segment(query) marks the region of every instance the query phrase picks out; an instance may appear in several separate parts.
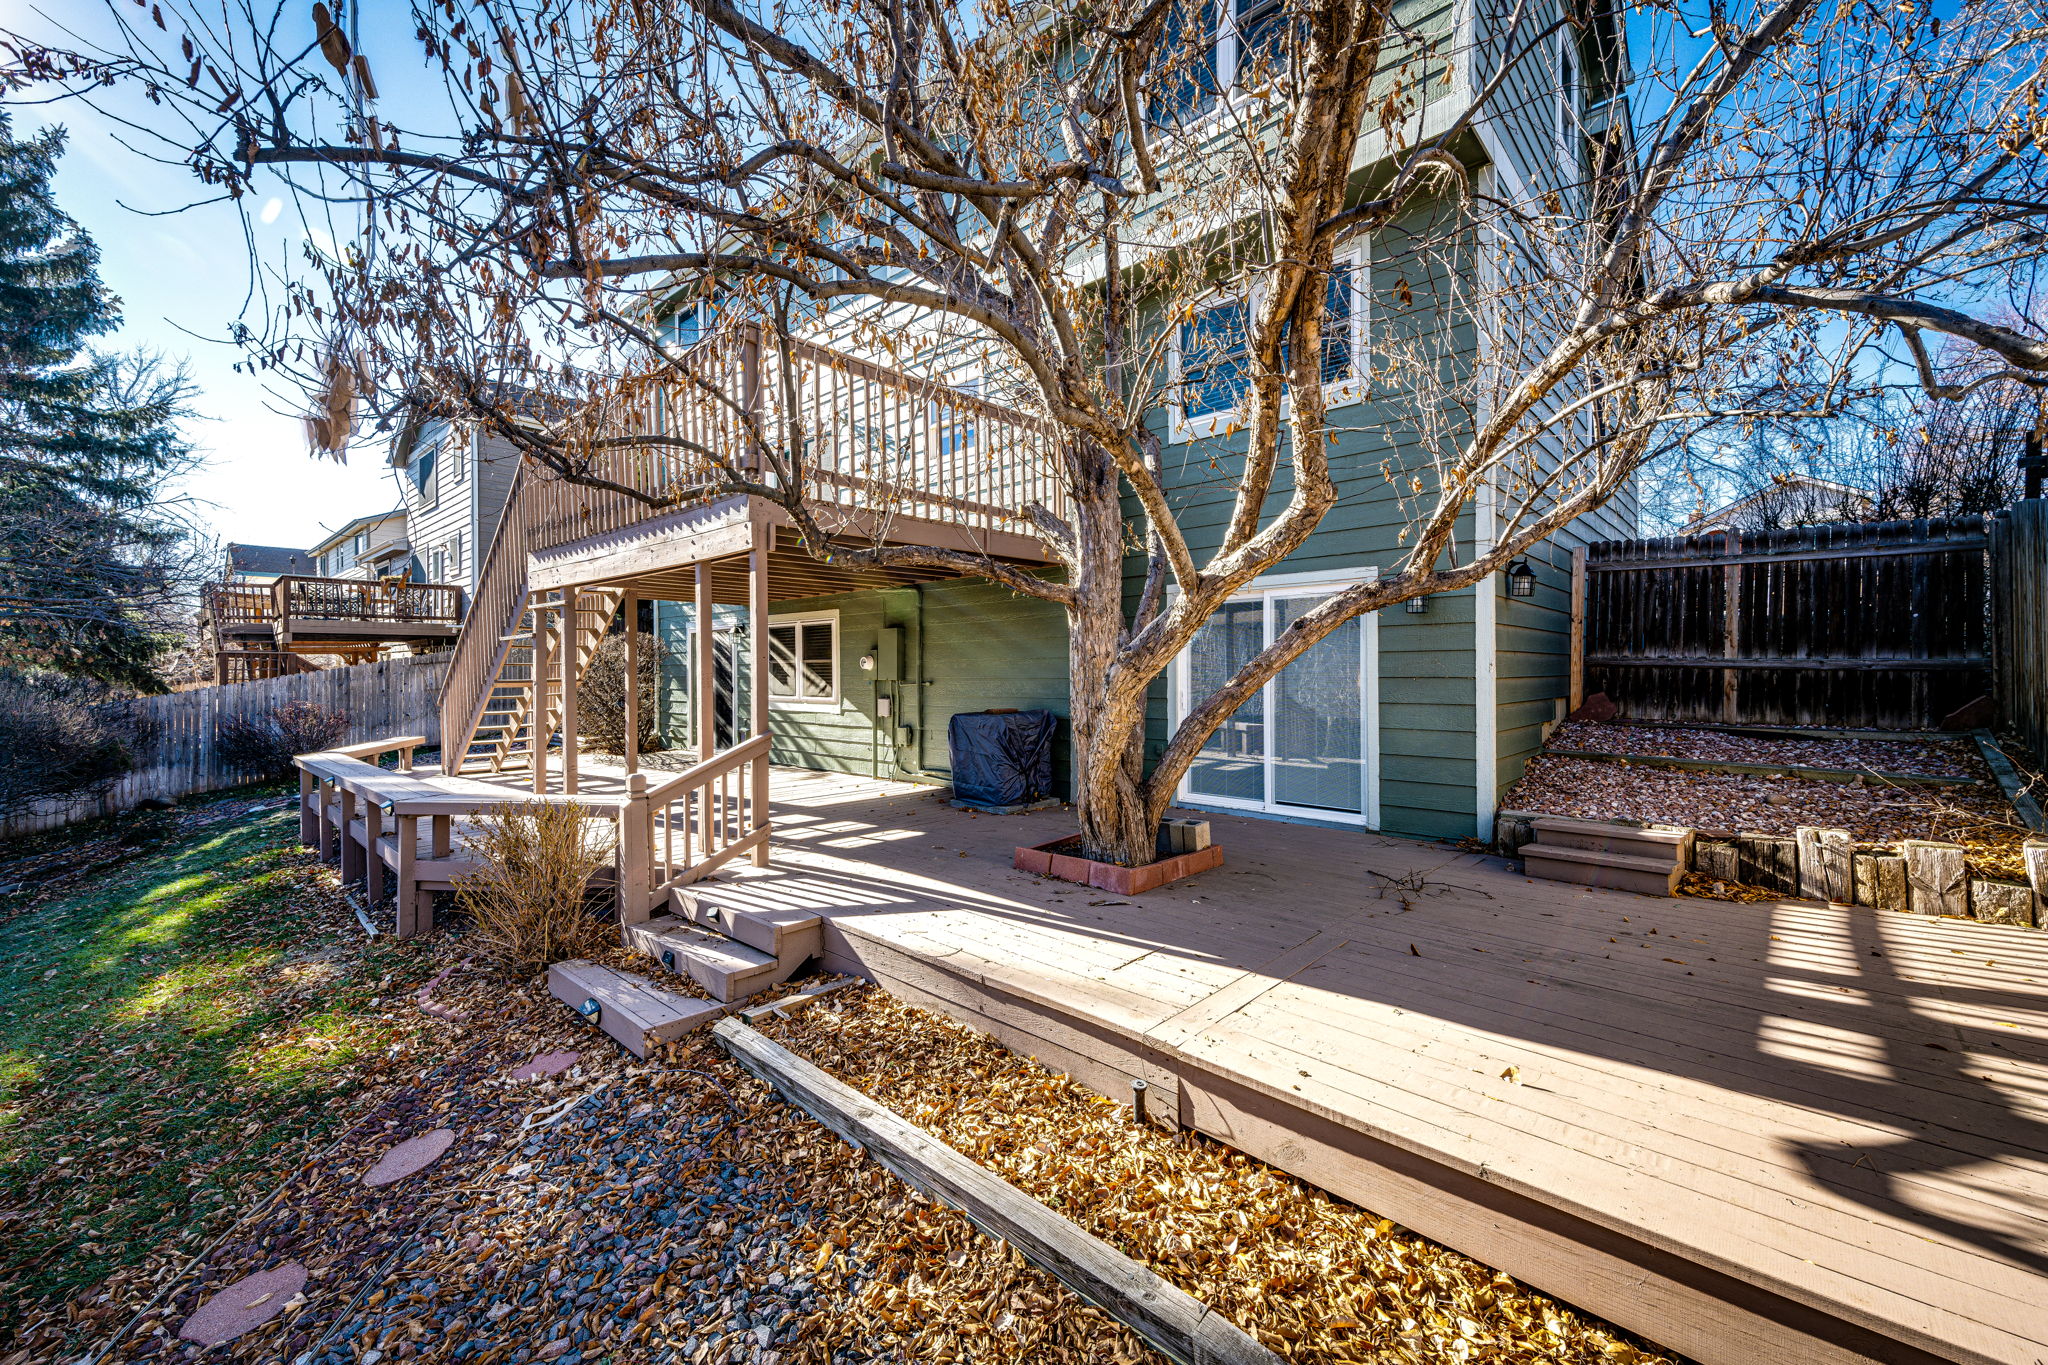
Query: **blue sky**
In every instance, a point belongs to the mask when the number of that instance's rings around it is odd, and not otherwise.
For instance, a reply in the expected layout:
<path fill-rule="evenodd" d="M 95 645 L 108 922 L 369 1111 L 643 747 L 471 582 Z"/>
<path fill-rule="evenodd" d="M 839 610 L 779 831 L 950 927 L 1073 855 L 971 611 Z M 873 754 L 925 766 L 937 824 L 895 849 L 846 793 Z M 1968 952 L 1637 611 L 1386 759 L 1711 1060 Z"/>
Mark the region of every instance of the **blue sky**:
<path fill-rule="evenodd" d="M 355 516 L 397 505 L 398 491 L 374 441 L 359 442 L 344 466 L 311 458 L 286 400 L 266 392 L 261 378 L 233 370 L 242 353 L 225 339 L 241 310 L 248 272 L 239 210 L 221 202 L 167 217 L 146 217 L 132 210 L 160 212 L 199 198 L 203 188 L 187 171 L 158 164 L 116 142 L 116 127 L 79 103 L 10 106 L 17 136 L 57 122 L 70 131 L 70 147 L 54 184 L 59 204 L 91 234 L 101 248 L 101 276 L 123 303 L 124 325 L 101 343 L 122 349 L 150 348 L 187 359 L 199 389 L 196 406 L 202 417 L 188 432 L 208 456 L 207 466 L 186 485 L 205 521 L 221 539 L 305 547 Z M 104 21 L 101 0 L 0 0 L 0 24 L 37 34 L 59 34 L 57 17 L 88 32 Z M 303 231 L 287 198 L 265 194 L 256 215 L 272 249 L 294 245 Z M 387 26 L 402 41 L 377 68 L 380 81 L 401 55 L 419 59 L 409 24 Z M 391 0 L 368 0 L 366 16 L 384 9 L 403 17 L 404 6 Z M 374 63 L 382 43 L 366 42 Z"/>

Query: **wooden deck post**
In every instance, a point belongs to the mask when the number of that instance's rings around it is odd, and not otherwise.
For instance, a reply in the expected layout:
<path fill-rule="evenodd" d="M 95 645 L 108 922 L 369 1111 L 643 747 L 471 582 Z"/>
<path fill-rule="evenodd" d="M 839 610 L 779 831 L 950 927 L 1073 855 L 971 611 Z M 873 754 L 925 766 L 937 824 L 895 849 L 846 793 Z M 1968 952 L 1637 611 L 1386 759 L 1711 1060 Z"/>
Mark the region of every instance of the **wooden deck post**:
<path fill-rule="evenodd" d="M 357 797 L 348 787 L 342 786 L 340 790 L 339 853 L 341 879 L 345 882 L 359 880 L 363 874 L 363 853 L 354 836 L 354 821 L 356 813 Z"/>
<path fill-rule="evenodd" d="M 334 796 L 333 784 L 324 779 L 319 779 L 316 784 L 318 853 L 323 862 L 332 861 L 335 855 L 333 810 Z"/>
<path fill-rule="evenodd" d="M 431 816 L 431 857 L 436 860 L 445 860 L 451 856 L 451 835 L 452 817 L 445 815 Z"/>
<path fill-rule="evenodd" d="M 563 793 L 574 795 L 578 789 L 579 747 L 577 729 L 578 686 L 579 682 L 577 667 L 582 625 L 579 609 L 581 590 L 571 588 L 564 591 L 560 622 L 560 677 L 561 717 L 559 727 L 563 742 Z"/>
<path fill-rule="evenodd" d="M 625 644 L 624 735 L 623 739 L 624 767 L 629 774 L 639 770 L 639 746 L 640 702 L 638 686 L 639 656 L 638 635 L 639 595 L 629 587 L 624 596 L 622 606 L 625 624 Z"/>
<path fill-rule="evenodd" d="M 758 521 L 754 522 L 749 575 L 749 610 L 750 738 L 769 734 L 768 666 L 769 554 L 774 530 Z M 753 765 L 750 787 L 752 809 L 748 812 L 750 828 L 767 829 L 770 823 L 770 787 L 771 765 L 769 752 L 765 748 Z M 770 865 L 770 838 L 764 837 L 750 854 L 755 866 L 764 868 Z"/>
<path fill-rule="evenodd" d="M 649 784 L 647 774 L 635 771 L 627 776 L 627 801 L 620 813 L 618 853 L 618 916 L 622 927 L 644 922 L 652 912 L 651 858 L 653 833 L 652 812 L 647 793 Z"/>
<path fill-rule="evenodd" d="M 1578 710 L 1584 701 L 1584 669 L 1587 592 L 1587 561 L 1585 547 L 1579 546 L 1572 549 L 1571 566 L 1570 638 L 1569 646 L 1568 712 Z"/>
<path fill-rule="evenodd" d="M 419 906 L 421 898 L 427 894 L 418 889 L 416 870 L 416 856 L 419 816 L 400 814 L 395 819 L 396 866 L 394 875 L 395 885 L 395 935 L 401 939 L 423 932 L 425 927 L 420 923 Z"/>
<path fill-rule="evenodd" d="M 537 794 L 546 793 L 546 758 L 547 736 L 545 717 L 547 681 L 547 641 L 546 608 L 538 603 L 531 607 L 532 617 L 531 633 L 532 677 L 527 717 L 529 762 L 531 771 L 532 790 Z"/>
<path fill-rule="evenodd" d="M 300 837 L 302 846 L 313 847 L 319 839 L 317 812 L 315 808 L 317 782 L 311 773 L 302 768 L 299 771 Z"/>
<path fill-rule="evenodd" d="M 699 762 L 709 760 L 716 752 L 715 715 L 714 606 L 710 563 L 700 560 L 695 567 L 695 634 L 693 642 L 692 682 L 691 687 L 696 729 L 696 749 Z"/>
<path fill-rule="evenodd" d="M 383 813 L 381 805 L 373 797 L 363 800 L 364 824 L 364 850 L 366 861 L 366 900 L 374 907 L 383 897 L 386 870 L 379 846 L 383 830 Z"/>

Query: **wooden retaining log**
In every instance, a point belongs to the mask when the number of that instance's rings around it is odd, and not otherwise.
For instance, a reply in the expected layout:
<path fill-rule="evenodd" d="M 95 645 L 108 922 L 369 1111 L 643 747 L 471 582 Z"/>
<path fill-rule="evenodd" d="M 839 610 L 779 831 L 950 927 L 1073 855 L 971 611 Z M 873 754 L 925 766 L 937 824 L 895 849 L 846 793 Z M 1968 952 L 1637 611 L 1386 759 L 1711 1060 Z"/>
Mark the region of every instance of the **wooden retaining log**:
<path fill-rule="evenodd" d="M 1171 1359 L 1186 1365 L 1280 1365 L 1279 1357 L 1230 1320 L 937 1139 L 738 1020 L 728 1017 L 712 1027 L 712 1035 L 742 1066 L 845 1140 L 867 1150 L 878 1162 L 924 1194 L 962 1211 L 976 1226 L 1006 1242 L 1086 1300 L 1118 1319 Z"/>
<path fill-rule="evenodd" d="M 1798 844 L 1793 837 L 1746 832 L 1736 838 L 1741 882 L 1786 894 L 1798 894 Z"/>
<path fill-rule="evenodd" d="M 1970 884 L 1970 904 L 1973 917 L 1984 922 L 2030 927 L 2034 924 L 2033 894 L 2030 887 L 2019 883 L 1973 878 Z"/>
<path fill-rule="evenodd" d="M 1853 861 L 1854 904 L 1900 913 L 1910 912 L 1910 899 L 1904 859 L 1898 855 L 1867 852 L 1857 852 Z"/>
<path fill-rule="evenodd" d="M 1910 910 L 1915 914 L 1969 917 L 1969 888 L 1967 883 L 1965 850 L 1960 845 L 1908 839 L 1900 844 L 1908 881 Z"/>
<path fill-rule="evenodd" d="M 2048 928 L 2048 840 L 2030 840 L 2023 846 L 2023 856 L 2033 897 L 2034 922 L 2037 927 Z"/>
<path fill-rule="evenodd" d="M 1798 865 L 1797 881 L 1800 896 L 1841 904 L 1853 904 L 1853 842 L 1847 830 L 1800 826 L 1795 831 Z"/>
<path fill-rule="evenodd" d="M 1734 840 L 1696 837 L 1693 844 L 1692 869 L 1700 875 L 1731 883 L 1740 881 L 1741 864 L 1739 847 Z"/>

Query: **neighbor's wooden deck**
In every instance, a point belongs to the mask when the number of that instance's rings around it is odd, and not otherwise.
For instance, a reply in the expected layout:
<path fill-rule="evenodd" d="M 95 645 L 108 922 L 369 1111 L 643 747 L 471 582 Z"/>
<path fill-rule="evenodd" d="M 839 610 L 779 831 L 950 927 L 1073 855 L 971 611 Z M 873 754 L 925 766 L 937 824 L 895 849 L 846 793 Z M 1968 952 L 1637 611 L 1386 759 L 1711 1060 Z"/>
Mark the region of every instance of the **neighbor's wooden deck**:
<path fill-rule="evenodd" d="M 1138 1075 L 1180 1120 L 1703 1362 L 1922 1360 L 2033 1362 L 2048 1357 L 2048 934 L 1807 904 L 1747 905 L 1642 898 L 1523 879 L 1494 859 L 1364 834 L 1215 816 L 1224 869 L 1129 901 L 1012 871 L 1011 848 L 1071 829 L 1061 811 L 1001 819 L 955 811 L 926 788 L 778 769 L 775 869 L 727 880 L 737 894 L 810 904 L 829 916 L 828 961 L 975 1024 L 1120 1099 Z"/>

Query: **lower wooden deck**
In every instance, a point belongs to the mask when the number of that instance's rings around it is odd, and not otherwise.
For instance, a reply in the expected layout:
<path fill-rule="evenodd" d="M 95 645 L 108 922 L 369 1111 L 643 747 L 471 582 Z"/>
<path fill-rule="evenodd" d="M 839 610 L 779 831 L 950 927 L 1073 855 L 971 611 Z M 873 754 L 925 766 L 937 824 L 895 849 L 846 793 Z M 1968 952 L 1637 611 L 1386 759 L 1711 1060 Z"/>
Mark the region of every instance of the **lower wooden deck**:
<path fill-rule="evenodd" d="M 1753 905 L 1643 898 L 1524 879 L 1496 859 L 1362 833 L 1212 816 L 1227 865 L 1192 881 L 1131 899 L 1028 876 L 1010 868 L 1012 849 L 1071 829 L 1059 810 L 1005 818 L 955 811 L 928 788 L 778 769 L 774 796 L 775 868 L 723 880 L 733 893 L 809 905 L 828 916 L 828 966 L 866 974 L 1124 1100 L 1139 1077 L 1160 1111 L 1701 1362 L 1920 1360 L 2035 1362 L 2048 1358 L 2048 934 L 1799 903 Z"/>

